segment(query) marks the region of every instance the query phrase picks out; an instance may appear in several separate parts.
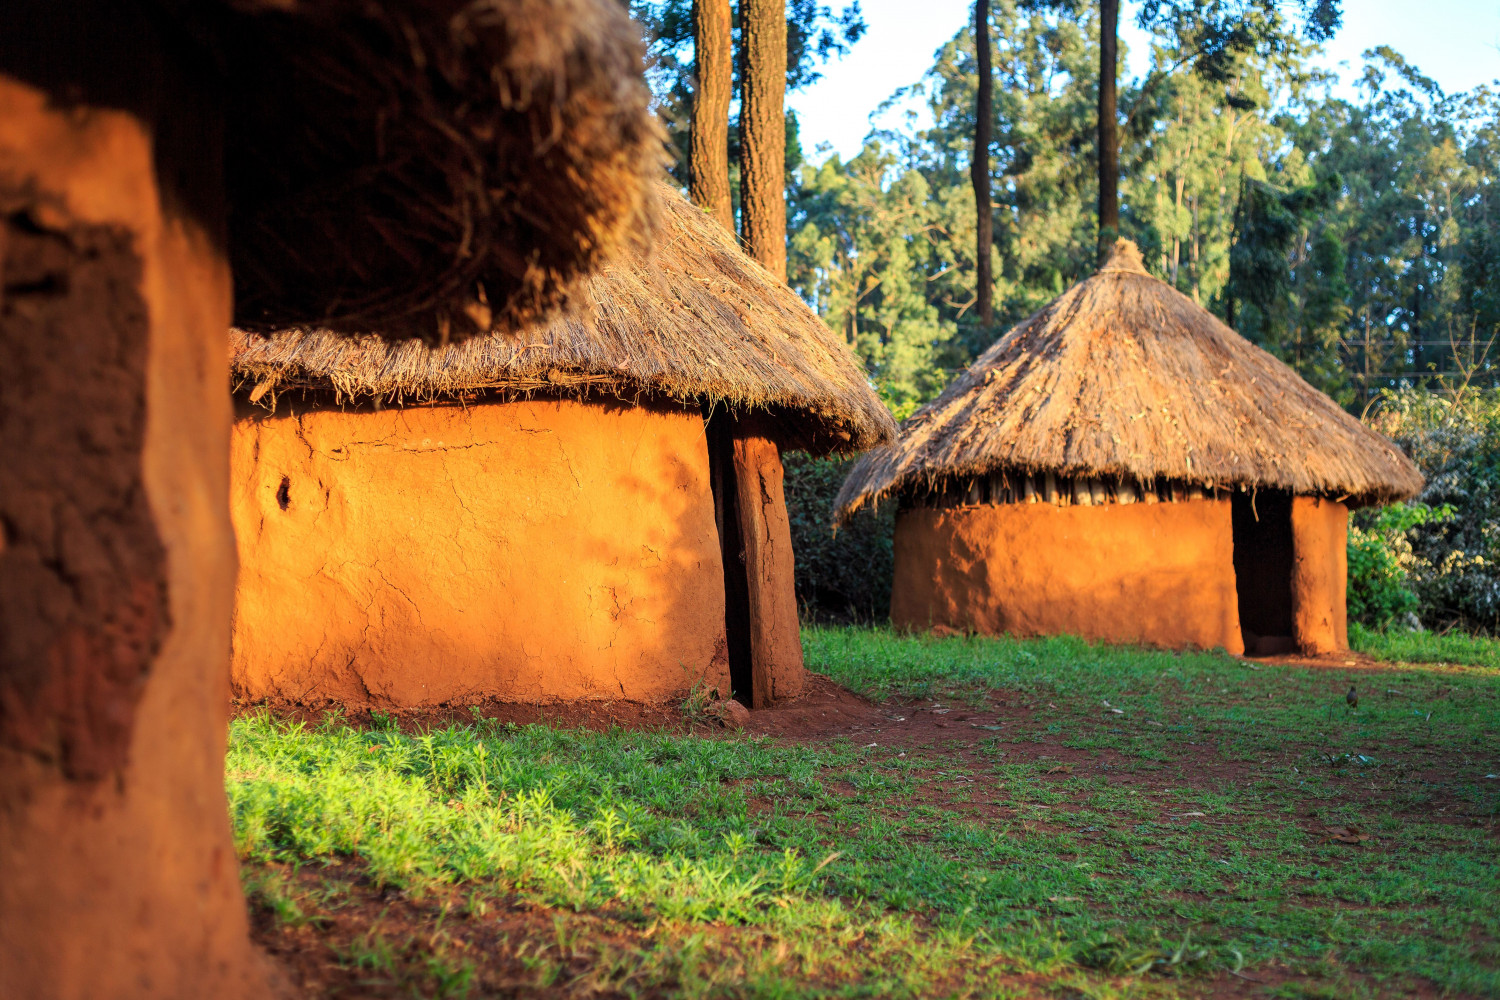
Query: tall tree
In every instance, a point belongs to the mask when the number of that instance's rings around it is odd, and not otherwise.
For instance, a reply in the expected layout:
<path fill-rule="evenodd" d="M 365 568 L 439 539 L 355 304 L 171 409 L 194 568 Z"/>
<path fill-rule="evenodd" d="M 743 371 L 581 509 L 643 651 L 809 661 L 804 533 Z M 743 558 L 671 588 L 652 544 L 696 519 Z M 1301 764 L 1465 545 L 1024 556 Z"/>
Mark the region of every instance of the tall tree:
<path fill-rule="evenodd" d="M 696 71 L 696 86 L 694 90 L 689 165 L 691 197 L 694 203 L 705 209 L 731 233 L 735 230 L 730 187 L 728 152 L 728 118 L 732 87 L 732 26 L 729 0 L 695 0 L 693 7 L 693 28 Z"/>
<path fill-rule="evenodd" d="M 1280 31 L 1284 22 L 1283 7 L 1296 7 L 1302 14 L 1305 34 L 1315 42 L 1329 39 L 1341 23 L 1341 0 L 1143 0 L 1137 23 L 1146 31 L 1175 37 L 1196 72 L 1215 82 L 1224 82 L 1235 59 Z M 1100 0 L 1100 62 L 1098 95 L 1097 148 L 1099 172 L 1098 239 L 1103 253 L 1119 232 L 1119 144 L 1117 126 L 1117 57 L 1119 0 Z M 1034 10 L 1076 10 L 1080 0 L 1023 0 L 1022 6 Z M 1169 74 L 1149 78 L 1142 86 L 1143 95 L 1161 83 Z M 1257 26 L 1272 29 L 1266 34 L 1257 31 Z"/>
<path fill-rule="evenodd" d="M 976 209 L 976 234 L 975 245 L 977 296 L 976 306 L 980 322 L 987 329 L 993 325 L 994 318 L 991 255 L 993 244 L 993 212 L 990 181 L 990 152 L 993 124 L 993 78 L 989 24 L 989 0 L 975 0 L 975 39 L 978 80 L 976 90 L 974 146 L 970 170 Z"/>
<path fill-rule="evenodd" d="M 741 89 L 740 142 L 742 240 L 750 254 L 780 280 L 786 281 L 785 100 L 787 64 L 787 29 L 785 0 L 740 0 Z"/>
<path fill-rule="evenodd" d="M 1099 169 L 1098 198 L 1098 240 L 1101 257 L 1106 253 L 1119 232 L 1119 202 L 1118 198 L 1119 148 L 1117 133 L 1117 49 L 1119 0 L 1100 0 L 1100 47 L 1097 134 Z"/>

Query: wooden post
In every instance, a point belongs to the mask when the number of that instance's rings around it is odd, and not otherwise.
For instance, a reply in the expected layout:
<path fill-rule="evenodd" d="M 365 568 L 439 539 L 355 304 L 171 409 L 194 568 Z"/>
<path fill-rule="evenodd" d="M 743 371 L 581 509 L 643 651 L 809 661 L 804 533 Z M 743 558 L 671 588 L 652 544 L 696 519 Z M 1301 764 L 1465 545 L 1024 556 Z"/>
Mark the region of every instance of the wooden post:
<path fill-rule="evenodd" d="M 779 448 L 756 420 L 740 421 L 734 431 L 733 454 L 741 539 L 748 589 L 753 707 L 758 708 L 800 694 L 806 683 L 795 592 L 795 566 L 783 488 L 784 473 Z"/>

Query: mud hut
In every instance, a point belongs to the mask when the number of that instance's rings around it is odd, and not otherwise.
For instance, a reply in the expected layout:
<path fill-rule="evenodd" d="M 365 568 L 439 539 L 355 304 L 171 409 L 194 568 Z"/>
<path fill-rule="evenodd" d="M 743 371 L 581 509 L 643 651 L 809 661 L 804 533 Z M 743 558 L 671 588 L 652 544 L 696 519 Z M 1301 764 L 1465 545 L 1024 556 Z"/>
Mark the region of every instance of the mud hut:
<path fill-rule="evenodd" d="M 837 505 L 840 518 L 885 499 L 898 503 L 891 617 L 896 626 L 1030 635 L 1074 634 L 1097 640 L 1261 652 L 1324 653 L 1346 648 L 1345 540 L 1348 509 L 1410 497 L 1423 485 L 1417 470 L 1392 443 L 1364 426 L 1268 353 L 1250 344 L 1204 309 L 1145 271 L 1136 246 L 1121 240 L 1102 268 L 1008 332 L 937 398 L 906 421 L 898 441 L 862 457 L 843 486 Z"/>
<path fill-rule="evenodd" d="M 239 407 L 231 463 L 232 502 L 241 563 L 234 630 L 233 685 L 240 698 L 385 707 L 501 700 L 653 699 L 685 693 L 696 684 L 759 705 L 796 694 L 804 683 L 790 539 L 781 481 L 781 449 L 821 452 L 863 449 L 890 439 L 896 428 L 849 350 L 793 292 L 748 257 L 711 217 L 663 187 L 663 223 L 652 252 L 634 254 L 590 281 L 583 306 L 518 338 L 478 338 L 448 347 L 342 338 L 317 329 L 231 336 Z"/>
<path fill-rule="evenodd" d="M 495 3 L 245 0 L 189 4 L 170 0 L 12 0 L 0 6 L 0 505 L 0 996 L 36 998 L 233 998 L 266 995 L 235 866 L 222 778 L 234 561 L 227 486 L 231 413 L 224 331 L 236 319 L 250 327 L 314 321 L 336 330 L 370 322 L 439 339 L 536 320 L 621 244 L 648 227 L 657 152 L 634 32 L 614 0 L 499 0 Z"/>

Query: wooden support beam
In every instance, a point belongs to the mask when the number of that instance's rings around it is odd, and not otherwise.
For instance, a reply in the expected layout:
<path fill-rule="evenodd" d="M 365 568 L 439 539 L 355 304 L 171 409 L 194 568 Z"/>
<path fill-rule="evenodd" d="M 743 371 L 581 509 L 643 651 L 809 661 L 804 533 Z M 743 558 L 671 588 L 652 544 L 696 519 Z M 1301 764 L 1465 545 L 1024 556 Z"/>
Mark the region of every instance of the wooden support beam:
<path fill-rule="evenodd" d="M 758 419 L 738 420 L 733 437 L 733 458 L 741 543 L 743 549 L 748 598 L 753 707 L 758 708 L 802 693 L 806 683 L 795 592 L 795 566 L 783 486 L 784 474 L 779 447 Z"/>

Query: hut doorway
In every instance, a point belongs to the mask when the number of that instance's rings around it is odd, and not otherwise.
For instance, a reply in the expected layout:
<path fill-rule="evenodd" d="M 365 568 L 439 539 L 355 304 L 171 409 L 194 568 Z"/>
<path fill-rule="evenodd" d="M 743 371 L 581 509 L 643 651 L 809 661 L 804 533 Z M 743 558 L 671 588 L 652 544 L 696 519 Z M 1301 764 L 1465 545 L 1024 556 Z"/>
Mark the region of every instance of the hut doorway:
<path fill-rule="evenodd" d="M 1232 495 L 1233 558 L 1241 632 L 1247 655 L 1272 655 L 1295 650 L 1294 607 L 1292 584 L 1294 545 L 1291 519 L 1292 497 L 1285 491 L 1262 491 L 1249 493 L 1237 492 Z"/>
<path fill-rule="evenodd" d="M 710 478 L 724 574 L 725 628 L 732 698 L 753 707 L 753 668 L 749 582 L 739 507 L 739 487 L 733 453 L 734 421 L 728 414 L 705 412 L 705 427 L 708 449 Z"/>
<path fill-rule="evenodd" d="M 704 415 L 710 477 L 725 577 L 725 630 L 732 697 L 756 709 L 801 694 L 806 682 L 795 592 L 795 564 L 783 488 L 784 471 L 774 422 L 765 415 L 740 416 L 709 410 Z"/>

